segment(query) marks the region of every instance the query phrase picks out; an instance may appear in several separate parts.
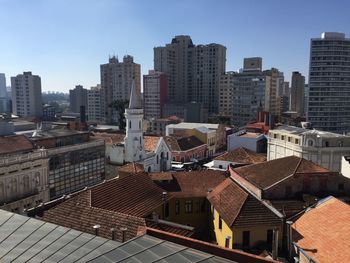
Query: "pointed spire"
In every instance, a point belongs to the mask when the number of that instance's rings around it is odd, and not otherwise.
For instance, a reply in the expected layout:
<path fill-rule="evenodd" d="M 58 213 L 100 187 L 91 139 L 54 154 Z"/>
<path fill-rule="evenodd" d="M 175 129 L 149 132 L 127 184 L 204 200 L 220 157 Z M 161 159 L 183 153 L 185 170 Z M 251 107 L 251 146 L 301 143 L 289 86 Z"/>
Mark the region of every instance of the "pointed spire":
<path fill-rule="evenodd" d="M 142 109 L 141 95 L 139 90 L 137 90 L 135 86 L 135 82 L 133 79 L 132 84 L 130 95 L 129 105 L 129 109 Z"/>

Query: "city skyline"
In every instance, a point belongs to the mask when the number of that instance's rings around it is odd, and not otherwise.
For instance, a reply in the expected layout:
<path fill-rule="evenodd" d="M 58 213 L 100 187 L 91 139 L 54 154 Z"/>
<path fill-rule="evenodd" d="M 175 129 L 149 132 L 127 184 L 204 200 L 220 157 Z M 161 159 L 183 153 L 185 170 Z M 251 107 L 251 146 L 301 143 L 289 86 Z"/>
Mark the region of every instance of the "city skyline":
<path fill-rule="evenodd" d="M 109 56 L 117 55 L 120 59 L 127 54 L 133 55 L 135 62 L 141 64 L 141 74 L 147 74 L 148 70 L 153 69 L 153 47 L 166 45 L 175 35 L 189 35 L 195 44 L 219 43 L 227 47 L 226 71 L 237 70 L 242 67 L 243 58 L 258 56 L 263 58 L 263 69 L 274 67 L 285 73 L 285 79 L 289 81 L 293 71 L 299 71 L 308 79 L 310 39 L 319 37 L 324 31 L 343 32 L 348 37 L 350 33 L 346 25 L 350 24 L 350 19 L 346 14 L 349 4 L 345 1 L 337 1 L 331 5 L 325 1 L 318 1 L 316 5 L 311 2 L 295 1 L 281 5 L 276 1 L 265 2 L 253 1 L 241 2 L 227 1 L 213 2 L 209 1 L 188 3 L 184 1 L 169 3 L 166 10 L 160 1 L 145 2 L 139 1 L 76 1 L 72 3 L 67 1 L 34 2 L 18 1 L 1 1 L 4 14 L 0 17 L 2 42 L 0 44 L 0 56 L 1 60 L 0 71 L 6 74 L 7 85 L 10 86 L 10 78 L 25 71 L 31 71 L 42 78 L 42 90 L 66 92 L 79 84 L 88 89 L 100 82 L 100 65 L 106 63 Z"/>

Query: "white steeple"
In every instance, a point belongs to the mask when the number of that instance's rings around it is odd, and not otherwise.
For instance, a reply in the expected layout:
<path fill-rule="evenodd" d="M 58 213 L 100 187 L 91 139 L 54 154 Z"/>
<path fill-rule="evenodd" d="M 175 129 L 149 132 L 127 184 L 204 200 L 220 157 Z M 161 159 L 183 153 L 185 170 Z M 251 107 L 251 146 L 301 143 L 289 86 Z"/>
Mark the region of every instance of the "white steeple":
<path fill-rule="evenodd" d="M 129 108 L 125 109 L 126 125 L 126 136 L 124 140 L 125 152 L 125 162 L 135 162 L 143 160 L 145 156 L 144 150 L 143 127 L 142 121 L 143 119 L 143 111 L 140 91 L 136 89 L 135 85 L 133 80 L 130 95 Z"/>

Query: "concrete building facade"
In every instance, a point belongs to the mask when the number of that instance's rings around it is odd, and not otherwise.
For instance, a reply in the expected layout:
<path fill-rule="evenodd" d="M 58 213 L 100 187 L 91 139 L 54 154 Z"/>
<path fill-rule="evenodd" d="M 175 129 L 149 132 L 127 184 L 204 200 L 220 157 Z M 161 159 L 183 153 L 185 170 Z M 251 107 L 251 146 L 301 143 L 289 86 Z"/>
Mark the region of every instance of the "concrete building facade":
<path fill-rule="evenodd" d="M 163 47 L 154 47 L 154 69 L 166 73 L 168 77 L 168 85 L 169 89 L 168 98 L 168 102 L 173 103 L 185 103 L 193 101 L 204 104 L 204 107 L 208 109 L 209 113 L 217 113 L 218 107 L 219 80 L 221 74 L 225 73 L 226 57 L 226 47 L 218 44 L 199 45 L 195 46 L 189 36 L 180 35 L 173 38 L 171 43 Z"/>
<path fill-rule="evenodd" d="M 168 86 L 167 81 L 167 77 L 164 73 L 152 70 L 149 70 L 148 75 L 143 75 L 143 88 L 144 118 L 147 119 L 152 119 L 150 118 L 158 119 L 162 117 L 162 110 L 165 103 L 166 102 Z"/>
<path fill-rule="evenodd" d="M 80 107 L 83 106 L 84 106 L 86 110 L 87 106 L 87 89 L 83 88 L 83 86 L 81 85 L 76 85 L 74 89 L 69 91 L 70 105 L 70 111 L 76 113 L 80 113 Z"/>
<path fill-rule="evenodd" d="M 101 98 L 102 100 L 101 93 L 101 84 L 100 86 L 99 84 L 94 87 L 91 87 L 91 89 L 87 91 L 87 110 L 88 120 L 91 121 L 100 121 L 102 120 L 101 103 Z"/>
<path fill-rule="evenodd" d="M 22 74 L 20 74 L 15 77 L 11 77 L 12 101 L 12 108 L 13 114 L 17 115 L 21 117 L 42 117 L 42 108 L 41 85 L 41 81 L 40 77 L 36 75 L 32 75 L 32 72 L 25 72 Z"/>
<path fill-rule="evenodd" d="M 345 33 L 326 32 L 319 38 L 315 38 L 311 39 L 310 50 L 309 77 L 309 87 L 308 110 L 307 118 L 312 124 L 314 128 L 326 131 L 339 133 L 350 132 L 350 74 L 349 70 L 350 62 L 350 39 L 345 37 Z"/>
<path fill-rule="evenodd" d="M 109 62 L 100 66 L 101 83 L 102 99 L 101 107 L 102 111 L 102 117 L 104 122 L 110 123 L 117 122 L 117 115 L 114 109 L 110 108 L 111 102 L 119 100 L 125 101 L 129 100 L 130 94 L 130 88 L 133 81 L 135 82 L 135 88 L 141 92 L 141 77 L 140 73 L 141 69 L 140 64 L 135 63 L 133 57 L 129 55 L 123 56 L 123 61 L 121 62 L 114 56 L 109 58 Z"/>
<path fill-rule="evenodd" d="M 268 146 L 267 156 L 268 154 L 268 160 L 272 160 L 292 155 L 304 158 L 335 172 L 341 172 L 341 164 L 342 156 L 350 154 L 350 136 L 341 135 L 334 133 L 327 132 L 316 130 L 311 130 L 290 126 L 281 126 L 269 131 Z"/>
<path fill-rule="evenodd" d="M 298 116 L 303 116 L 304 112 L 304 104 L 305 106 L 304 100 L 304 96 L 305 90 L 304 92 L 305 84 L 305 77 L 300 73 L 296 71 L 292 73 L 291 84 L 291 111 L 295 111 L 300 115 Z"/>

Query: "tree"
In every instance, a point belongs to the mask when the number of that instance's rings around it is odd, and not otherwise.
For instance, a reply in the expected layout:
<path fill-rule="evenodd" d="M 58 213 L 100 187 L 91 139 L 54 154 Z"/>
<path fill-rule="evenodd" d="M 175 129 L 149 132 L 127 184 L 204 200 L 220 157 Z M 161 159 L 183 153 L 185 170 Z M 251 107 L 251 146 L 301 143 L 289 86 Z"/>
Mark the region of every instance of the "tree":
<path fill-rule="evenodd" d="M 115 100 L 111 103 L 110 102 L 109 107 L 113 109 L 117 112 L 118 120 L 118 125 L 120 130 L 125 130 L 126 122 L 124 113 L 126 108 L 128 105 L 129 101 L 127 100 Z"/>

